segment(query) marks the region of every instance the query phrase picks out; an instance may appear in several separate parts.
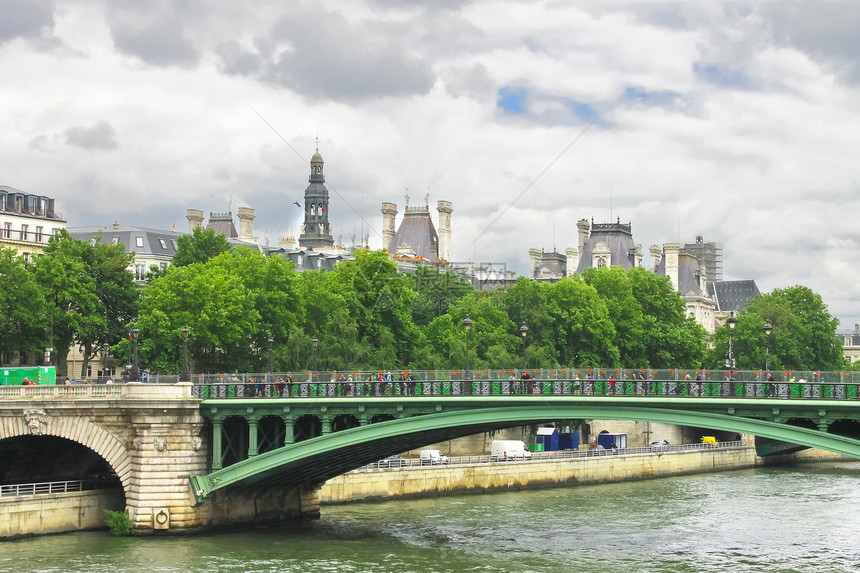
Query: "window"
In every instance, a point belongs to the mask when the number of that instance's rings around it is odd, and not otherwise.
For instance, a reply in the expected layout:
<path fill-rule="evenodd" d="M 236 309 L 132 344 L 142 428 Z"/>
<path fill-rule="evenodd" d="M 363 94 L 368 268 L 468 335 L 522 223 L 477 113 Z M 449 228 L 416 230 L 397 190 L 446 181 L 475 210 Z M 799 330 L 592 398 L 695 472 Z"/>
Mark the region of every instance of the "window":
<path fill-rule="evenodd" d="M 141 281 L 145 280 L 146 271 L 146 267 L 145 263 L 137 263 L 135 266 L 135 280 Z"/>
<path fill-rule="evenodd" d="M 137 237 L 136 238 L 136 247 L 142 248 L 143 246 L 143 237 L 139 236 Z"/>
<path fill-rule="evenodd" d="M 7 239 L 11 238 L 11 233 L 12 223 L 8 222 L 4 224 L 3 234 L 3 238 Z"/>
<path fill-rule="evenodd" d="M 35 231 L 35 238 L 36 242 L 42 242 L 43 232 L 43 227 L 41 226 L 36 226 Z"/>
<path fill-rule="evenodd" d="M 21 255 L 24 261 L 26 262 L 30 262 L 30 253 L 24 252 Z"/>
<path fill-rule="evenodd" d="M 174 252 L 177 248 L 177 245 L 175 240 L 173 239 L 171 239 L 171 244 L 173 248 Z"/>
<path fill-rule="evenodd" d="M 111 243 L 113 245 L 117 245 L 119 242 L 119 237 L 116 237 L 116 236 L 112 238 Z"/>
<path fill-rule="evenodd" d="M 29 226 L 25 224 L 22 224 L 21 229 L 21 240 L 25 241 L 29 240 Z"/>
<path fill-rule="evenodd" d="M 6 199 L 7 195 L 5 194 L 0 194 L 0 210 L 1 210 L 5 211 L 6 207 Z"/>
<path fill-rule="evenodd" d="M 159 239 L 159 242 L 162 249 L 166 250 L 167 248 L 166 243 L 164 239 Z"/>

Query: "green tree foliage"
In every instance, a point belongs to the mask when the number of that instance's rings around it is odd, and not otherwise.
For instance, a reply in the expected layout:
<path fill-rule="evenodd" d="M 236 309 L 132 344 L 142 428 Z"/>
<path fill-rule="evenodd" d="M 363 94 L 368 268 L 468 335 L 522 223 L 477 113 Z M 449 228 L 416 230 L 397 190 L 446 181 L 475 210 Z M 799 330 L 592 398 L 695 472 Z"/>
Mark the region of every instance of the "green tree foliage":
<path fill-rule="evenodd" d="M 182 356 L 182 329 L 187 326 L 189 330 L 189 346 L 198 372 L 228 372 L 250 366 L 249 354 L 262 354 L 263 350 L 254 343 L 260 328 L 260 314 L 256 307 L 256 300 L 240 277 L 230 272 L 228 264 L 215 261 L 211 263 L 197 263 L 173 268 L 163 276 L 152 281 L 143 292 L 137 325 L 140 332 L 140 350 L 141 364 L 156 371 L 178 372 Z M 226 252 L 223 257 L 234 256 Z"/>
<path fill-rule="evenodd" d="M 830 315 L 821 297 L 806 286 L 798 285 L 784 289 L 777 289 L 752 300 L 745 311 L 739 313 L 737 325 L 732 334 L 733 355 L 738 369 L 764 369 L 768 344 L 770 351 L 770 369 L 778 371 L 809 370 L 841 370 L 846 366 L 841 346 L 836 335 L 838 320 Z M 723 365 L 728 354 L 728 328 L 720 328 L 714 336 L 714 346 L 709 358 L 709 363 L 716 367 Z M 764 329 L 766 319 L 771 322 L 773 330 L 768 341 Z"/>
<path fill-rule="evenodd" d="M 128 323 L 136 315 L 139 292 L 128 269 L 133 263 L 133 254 L 126 253 L 123 245 L 111 245 L 98 242 L 92 244 L 72 238 L 64 229 L 51 237 L 42 255 L 36 259 L 34 271 L 39 284 L 45 294 L 53 320 L 54 345 L 57 356 L 66 356 L 74 342 L 83 348 L 82 376 L 86 375 L 88 363 L 100 350 L 104 343 L 115 344 L 123 334 Z"/>
<path fill-rule="evenodd" d="M 407 287 L 414 291 L 416 295 L 412 301 L 412 318 L 414 323 L 419 326 L 427 326 L 433 319 L 446 313 L 451 306 L 455 305 L 474 290 L 470 282 L 466 279 L 457 277 L 452 271 L 443 272 L 434 267 L 421 267 L 404 275 L 404 280 Z"/>
<path fill-rule="evenodd" d="M 645 320 L 642 306 L 633 294 L 632 282 L 628 274 L 621 266 L 586 269 L 582 276 L 585 283 L 593 287 L 606 304 L 609 317 L 615 328 L 615 342 L 619 349 L 620 363 L 624 365 L 647 365 L 648 361 L 645 351 L 644 336 L 644 328 Z"/>
<path fill-rule="evenodd" d="M 706 334 L 703 328 L 692 318 L 686 315 L 686 305 L 682 297 L 672 286 L 671 282 L 667 276 L 658 276 L 642 267 L 635 267 L 627 272 L 631 285 L 633 295 L 642 309 L 643 316 L 642 329 L 642 343 L 644 347 L 644 363 L 640 366 L 655 368 L 669 368 L 684 365 L 697 366 L 701 364 L 705 355 L 706 346 L 705 342 Z"/>
<path fill-rule="evenodd" d="M 551 322 L 551 338 L 554 342 L 560 364 L 568 366 L 601 365 L 617 365 L 619 361 L 619 352 L 615 342 L 615 328 L 610 319 L 606 304 L 599 296 L 596 290 L 578 278 L 565 278 L 555 284 L 541 283 L 540 287 L 545 291 L 546 308 Z"/>
<path fill-rule="evenodd" d="M 19 355 L 43 347 L 48 337 L 49 319 L 46 315 L 46 305 L 44 296 L 26 262 L 11 249 L 0 248 L 0 364 L 10 361 L 15 354 Z"/>
<path fill-rule="evenodd" d="M 524 323 L 528 329 L 525 339 L 525 352 L 526 356 L 525 365 L 529 367 L 552 366 L 557 364 L 559 355 L 554 335 L 553 320 L 549 315 L 546 301 L 547 289 L 541 287 L 540 283 L 520 275 L 512 287 L 506 291 L 494 293 L 495 297 L 517 327 L 517 333 L 520 337 L 520 344 L 523 344 L 520 329 Z M 521 359 L 516 361 L 512 365 L 520 364 Z"/>
<path fill-rule="evenodd" d="M 177 248 L 172 260 L 172 266 L 182 267 L 195 263 L 204 263 L 222 253 L 230 251 L 231 247 L 224 234 L 216 234 L 213 229 L 205 229 L 201 227 L 195 227 L 191 235 L 180 235 L 177 239 Z"/>

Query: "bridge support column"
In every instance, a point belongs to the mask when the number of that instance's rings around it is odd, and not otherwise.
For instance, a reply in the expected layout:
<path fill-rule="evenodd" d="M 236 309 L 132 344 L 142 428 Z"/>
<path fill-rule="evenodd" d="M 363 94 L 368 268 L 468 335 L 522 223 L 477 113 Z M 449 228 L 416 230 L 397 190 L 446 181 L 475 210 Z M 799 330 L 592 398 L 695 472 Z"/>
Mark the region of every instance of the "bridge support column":
<path fill-rule="evenodd" d="M 322 435 L 324 435 L 332 433 L 332 424 L 331 420 L 328 415 L 323 415 L 321 422 L 321 429 Z"/>
<path fill-rule="evenodd" d="M 212 419 L 212 462 L 211 467 L 213 471 L 223 468 L 222 439 L 223 435 L 222 420 L 218 419 Z"/>
<path fill-rule="evenodd" d="M 259 421 L 257 417 L 252 417 L 248 419 L 249 431 L 248 458 L 258 455 L 258 435 Z"/>
<path fill-rule="evenodd" d="M 294 433 L 293 420 L 292 416 L 283 416 L 285 426 L 284 445 L 288 445 L 294 443 Z"/>

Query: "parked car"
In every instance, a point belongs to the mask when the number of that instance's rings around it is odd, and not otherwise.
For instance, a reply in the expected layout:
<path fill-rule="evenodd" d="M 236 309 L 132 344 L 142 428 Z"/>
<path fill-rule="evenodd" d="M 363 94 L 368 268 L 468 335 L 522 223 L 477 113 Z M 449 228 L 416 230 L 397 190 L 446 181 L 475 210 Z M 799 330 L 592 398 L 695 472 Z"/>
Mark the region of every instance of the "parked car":
<path fill-rule="evenodd" d="M 440 450 L 420 450 L 420 459 L 421 465 L 427 465 L 448 464 L 449 460 L 447 456 L 443 454 Z"/>
<path fill-rule="evenodd" d="M 650 446 L 652 451 L 669 451 L 669 441 L 665 440 L 651 442 Z"/>
<path fill-rule="evenodd" d="M 375 464 L 377 468 L 385 468 L 402 467 L 407 465 L 407 461 L 399 455 L 395 454 L 387 457 L 379 461 Z"/>

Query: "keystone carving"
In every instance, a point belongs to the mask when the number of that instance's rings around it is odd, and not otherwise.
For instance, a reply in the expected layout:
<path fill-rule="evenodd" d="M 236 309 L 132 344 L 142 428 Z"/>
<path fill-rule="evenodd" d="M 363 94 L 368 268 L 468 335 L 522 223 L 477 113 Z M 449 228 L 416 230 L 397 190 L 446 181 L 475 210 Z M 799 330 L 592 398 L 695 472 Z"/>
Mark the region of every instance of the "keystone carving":
<path fill-rule="evenodd" d="M 29 409 L 23 411 L 23 416 L 30 432 L 33 435 L 42 435 L 46 434 L 46 429 L 48 421 L 48 416 L 44 410 Z"/>
<path fill-rule="evenodd" d="M 167 441 L 165 437 L 159 436 L 154 439 L 154 450 L 161 452 L 167 450 Z"/>

